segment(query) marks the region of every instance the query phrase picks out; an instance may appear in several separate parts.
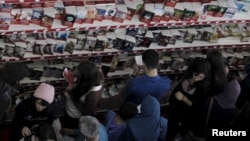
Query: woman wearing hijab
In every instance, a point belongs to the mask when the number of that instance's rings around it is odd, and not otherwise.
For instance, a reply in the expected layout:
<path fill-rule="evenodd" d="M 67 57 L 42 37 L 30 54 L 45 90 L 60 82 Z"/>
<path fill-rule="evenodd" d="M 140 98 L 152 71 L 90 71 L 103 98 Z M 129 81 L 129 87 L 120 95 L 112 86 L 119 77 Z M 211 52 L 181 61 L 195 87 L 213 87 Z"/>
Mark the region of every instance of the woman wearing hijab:
<path fill-rule="evenodd" d="M 122 134 L 119 139 L 119 141 L 165 141 L 165 137 L 167 130 L 167 119 L 161 117 L 160 112 L 160 106 L 159 101 L 155 98 L 149 95 L 147 96 L 146 96 L 142 102 L 138 107 L 138 114 L 133 117 L 126 122 L 127 126 L 125 130 Z"/>

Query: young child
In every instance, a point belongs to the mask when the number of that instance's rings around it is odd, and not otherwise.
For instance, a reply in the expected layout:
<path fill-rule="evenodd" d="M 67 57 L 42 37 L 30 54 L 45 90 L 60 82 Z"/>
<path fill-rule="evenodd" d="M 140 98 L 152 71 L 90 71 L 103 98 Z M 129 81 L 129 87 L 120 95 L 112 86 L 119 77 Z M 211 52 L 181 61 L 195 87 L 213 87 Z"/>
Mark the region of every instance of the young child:
<path fill-rule="evenodd" d="M 11 136 L 12 140 L 15 141 L 19 140 L 23 137 L 32 135 L 33 131 L 35 133 L 38 126 L 41 124 L 45 123 L 52 124 L 52 123 L 54 119 L 54 112 L 55 108 L 53 102 L 54 98 L 55 90 L 53 86 L 45 83 L 41 83 L 37 88 L 34 93 L 32 97 L 25 100 L 19 103 L 16 109 L 15 117 L 14 118 L 11 124 L 12 129 Z"/>

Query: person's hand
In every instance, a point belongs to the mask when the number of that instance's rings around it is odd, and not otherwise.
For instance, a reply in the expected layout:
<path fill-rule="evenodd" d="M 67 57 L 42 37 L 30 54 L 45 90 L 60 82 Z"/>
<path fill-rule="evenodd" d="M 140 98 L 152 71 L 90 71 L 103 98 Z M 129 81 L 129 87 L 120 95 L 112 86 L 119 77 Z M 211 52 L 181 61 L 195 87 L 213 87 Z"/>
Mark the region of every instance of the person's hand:
<path fill-rule="evenodd" d="M 176 99 L 180 101 L 183 100 L 183 96 L 185 96 L 179 91 L 176 93 L 175 94 Z"/>
<path fill-rule="evenodd" d="M 70 84 L 66 87 L 66 91 L 69 91 L 73 89 L 75 87 L 71 84 Z"/>
<path fill-rule="evenodd" d="M 31 134 L 31 132 L 29 128 L 27 127 L 23 127 L 22 130 L 22 135 L 25 136 L 30 136 Z"/>

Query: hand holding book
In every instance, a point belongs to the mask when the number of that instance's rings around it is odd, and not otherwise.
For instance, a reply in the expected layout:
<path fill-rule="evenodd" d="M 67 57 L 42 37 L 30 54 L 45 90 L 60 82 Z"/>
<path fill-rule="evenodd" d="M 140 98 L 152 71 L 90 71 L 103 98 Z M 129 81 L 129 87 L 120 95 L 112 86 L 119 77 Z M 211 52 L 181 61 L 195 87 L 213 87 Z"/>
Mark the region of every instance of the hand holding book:
<path fill-rule="evenodd" d="M 75 75 L 72 71 L 71 69 L 67 68 L 65 68 L 63 72 L 63 76 L 68 83 L 72 85 L 74 85 L 76 81 L 76 79 Z"/>

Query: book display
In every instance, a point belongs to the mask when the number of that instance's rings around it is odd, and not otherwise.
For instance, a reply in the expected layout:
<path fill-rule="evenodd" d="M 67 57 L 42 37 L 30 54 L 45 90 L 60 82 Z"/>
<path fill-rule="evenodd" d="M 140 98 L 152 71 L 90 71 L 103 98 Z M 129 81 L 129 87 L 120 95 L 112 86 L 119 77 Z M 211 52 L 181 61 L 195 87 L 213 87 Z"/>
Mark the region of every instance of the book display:
<path fill-rule="evenodd" d="M 190 61 L 196 58 L 204 58 L 209 50 L 214 49 L 218 49 L 222 51 L 224 57 L 230 64 L 232 70 L 237 70 L 236 74 L 243 78 L 244 75 L 242 71 L 246 62 L 250 62 L 250 0 L 182 0 L 81 0 L 71 0 L 67 1 L 47 0 L 0 0 L 0 65 L 6 62 L 23 62 L 27 64 L 30 69 L 30 75 L 19 82 L 19 84 L 23 91 L 28 90 L 33 88 L 43 81 L 61 87 L 66 85 L 67 83 L 74 84 L 75 81 L 72 72 L 79 62 L 85 60 L 90 60 L 96 63 L 98 67 L 102 70 L 105 76 L 105 89 L 102 98 L 108 98 L 117 95 L 130 77 L 135 75 L 139 75 L 143 73 L 143 67 L 140 56 L 143 51 L 149 49 L 153 49 L 157 51 L 161 57 L 158 70 L 161 75 L 174 75 L 183 72 L 187 67 Z M 62 99 L 59 94 L 57 98 L 58 102 Z"/>

